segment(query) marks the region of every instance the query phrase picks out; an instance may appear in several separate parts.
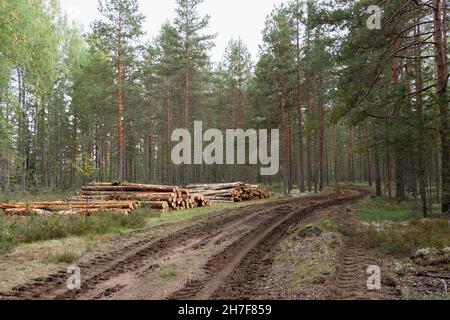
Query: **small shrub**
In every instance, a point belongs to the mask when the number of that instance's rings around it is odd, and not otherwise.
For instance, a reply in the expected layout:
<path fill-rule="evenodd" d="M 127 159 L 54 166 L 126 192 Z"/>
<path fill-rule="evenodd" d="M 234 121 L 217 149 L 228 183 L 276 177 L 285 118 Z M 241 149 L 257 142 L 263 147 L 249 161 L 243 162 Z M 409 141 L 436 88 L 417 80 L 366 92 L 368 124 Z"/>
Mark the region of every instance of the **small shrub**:
<path fill-rule="evenodd" d="M 405 225 L 394 224 L 390 225 L 386 225 L 381 228 L 373 226 L 366 227 L 357 231 L 357 237 L 365 247 L 370 248 L 385 254 L 390 254 L 398 256 L 412 256 L 419 248 L 434 248 L 441 249 L 450 246 L 450 226 L 448 220 L 416 220 L 411 221 Z"/>
<path fill-rule="evenodd" d="M 164 268 L 162 268 L 157 271 L 158 276 L 165 279 L 168 279 L 177 277 L 177 272 L 175 270 Z"/>
<path fill-rule="evenodd" d="M 70 264 L 76 261 L 79 257 L 79 255 L 73 252 L 66 251 L 66 252 L 57 253 L 53 253 L 48 255 L 44 258 L 44 262 L 48 264 L 52 263 L 54 264 L 63 263 Z"/>
<path fill-rule="evenodd" d="M 115 214 L 105 214 L 107 213 L 89 217 L 86 219 L 83 217 L 62 217 L 58 216 L 42 217 L 29 217 L 26 222 L 14 220 L 9 221 L 0 217 L 0 252 L 5 252 L 10 250 L 15 245 L 22 243 L 31 243 L 49 240 L 55 240 L 71 236 L 78 236 L 101 235 L 118 233 L 126 229 L 136 229 L 145 227 L 147 216 L 145 213 L 134 213 L 128 216 Z"/>
<path fill-rule="evenodd" d="M 335 221 L 330 220 L 326 220 L 322 222 L 321 222 L 320 226 L 323 230 L 328 231 L 334 232 L 339 231 L 340 227 L 340 225 Z"/>

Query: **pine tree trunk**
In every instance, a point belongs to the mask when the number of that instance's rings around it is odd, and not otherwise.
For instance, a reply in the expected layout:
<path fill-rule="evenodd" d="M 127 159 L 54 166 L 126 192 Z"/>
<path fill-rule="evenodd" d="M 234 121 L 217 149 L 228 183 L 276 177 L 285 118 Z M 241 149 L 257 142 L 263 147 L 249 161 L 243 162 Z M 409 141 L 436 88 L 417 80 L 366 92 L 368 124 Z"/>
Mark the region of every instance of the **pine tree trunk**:
<path fill-rule="evenodd" d="M 124 139 L 123 116 L 123 90 L 122 86 L 123 80 L 123 73 L 122 50 L 122 25 L 120 20 L 118 28 L 118 180 L 123 182 L 124 176 L 124 162 L 125 158 L 124 153 Z"/>
<path fill-rule="evenodd" d="M 301 74 L 300 53 L 301 55 L 300 44 L 300 21 L 297 15 L 296 22 L 296 44 L 297 48 L 296 83 L 297 104 L 298 122 L 298 152 L 299 160 L 298 181 L 300 190 L 303 194 L 305 191 L 305 181 L 304 154 L 303 131 L 303 124 L 302 101 L 302 93 Z M 297 0 L 297 9 L 299 4 Z"/>
<path fill-rule="evenodd" d="M 387 139 L 386 148 L 386 186 L 388 193 L 388 198 L 392 200 L 392 171 L 391 156 L 389 142 L 389 130 L 387 125 L 386 128 L 386 141 Z"/>
<path fill-rule="evenodd" d="M 166 134 L 167 140 L 165 154 L 166 152 L 166 159 L 164 167 L 165 167 L 164 174 L 166 181 L 174 182 L 173 171 L 171 168 L 172 164 L 171 157 L 171 148 L 172 146 L 171 141 L 171 137 L 173 129 L 173 119 L 171 101 L 170 79 L 168 77 L 166 80 L 166 107 L 167 123 Z"/>
<path fill-rule="evenodd" d="M 188 43 L 189 39 L 187 37 L 186 40 L 184 54 L 184 125 L 185 129 L 189 129 L 189 113 L 190 105 L 189 101 L 190 97 L 190 71 L 189 73 L 190 65 L 190 51 Z M 187 174 L 187 170 L 186 165 L 181 165 L 181 180 L 182 184 L 186 184 L 188 179 Z"/>
<path fill-rule="evenodd" d="M 312 155 L 313 157 L 312 150 L 313 152 L 312 145 L 312 136 L 313 132 L 312 128 L 313 122 L 312 96 L 314 88 L 308 83 L 309 89 L 307 92 L 307 122 L 306 126 L 307 136 L 307 181 L 308 191 L 312 192 L 313 167 Z M 307 29 L 307 59 L 309 59 L 310 53 L 309 55 L 310 49 L 310 31 L 311 30 Z M 313 76 L 312 70 L 308 66 L 307 73 L 307 78 L 312 80 Z"/>
<path fill-rule="evenodd" d="M 418 158 L 418 167 L 419 191 L 420 196 L 422 204 L 422 212 L 425 218 L 428 214 L 427 196 L 426 185 L 426 172 L 424 156 L 425 156 L 425 143 L 423 119 L 423 97 L 421 92 L 423 88 L 422 71 L 422 67 L 421 60 L 417 59 L 415 63 L 415 80 L 416 88 L 417 118 L 419 125 Z M 419 24 L 414 30 L 415 34 L 415 38 L 416 42 L 420 41 L 420 36 L 421 29 Z M 420 46 L 416 46 L 415 51 L 415 56 L 419 58 L 422 54 Z M 416 22 L 420 21 L 418 17 Z"/>
<path fill-rule="evenodd" d="M 334 172 L 335 184 L 337 185 L 339 182 L 339 166 L 338 162 L 337 145 L 337 125 L 334 125 L 333 128 L 333 147 L 334 165 Z"/>
<path fill-rule="evenodd" d="M 286 93 L 285 82 L 282 75 L 279 76 L 280 88 L 280 119 L 281 123 L 280 123 L 282 134 L 283 157 L 284 169 L 283 167 L 284 192 L 285 194 L 289 193 L 289 157 L 287 149 L 288 145 L 287 144 L 287 140 L 286 117 L 285 113 L 286 107 Z"/>
<path fill-rule="evenodd" d="M 348 181 L 352 183 L 356 182 L 355 181 L 355 176 L 354 151 L 353 147 L 354 139 L 354 133 L 352 128 L 349 129 L 348 138 Z"/>
<path fill-rule="evenodd" d="M 319 102 L 319 113 L 318 111 L 319 119 L 319 147 L 318 154 L 319 176 L 319 187 L 320 191 L 324 191 L 325 173 L 324 157 L 325 137 L 325 109 L 323 99 L 323 80 L 320 76 L 319 83 L 319 88 L 321 96 Z"/>
<path fill-rule="evenodd" d="M 366 143 L 370 144 L 369 145 L 367 149 L 366 157 L 367 165 L 367 178 L 369 186 L 372 187 L 373 185 L 373 178 L 372 174 L 373 170 L 372 165 L 372 149 L 370 145 L 371 141 L 370 139 L 369 141 L 369 133 L 367 127 L 366 127 L 364 132 L 364 136 Z"/>
<path fill-rule="evenodd" d="M 74 117 L 73 121 L 72 138 L 71 158 L 71 162 L 72 162 L 71 166 L 70 175 L 70 184 L 73 189 L 76 185 L 76 166 L 78 154 L 78 149 L 77 140 L 78 132 L 77 134 L 78 128 L 78 117 L 76 112 L 74 112 L 73 117 Z"/>
<path fill-rule="evenodd" d="M 383 196 L 382 195 L 381 171 L 380 158 L 378 147 L 377 150 L 375 152 L 375 177 L 376 191 L 376 195 L 379 197 Z"/>
<path fill-rule="evenodd" d="M 288 174 L 288 184 L 289 194 L 293 189 L 294 176 L 293 173 L 293 168 L 292 147 L 292 120 L 291 122 L 292 116 L 291 110 L 292 109 L 288 108 L 287 126 L 287 139 L 286 137 L 287 144 L 288 164 L 288 169 L 289 167 Z"/>
<path fill-rule="evenodd" d="M 434 49 L 437 80 L 437 87 L 436 91 L 440 114 L 441 163 L 442 169 L 441 175 L 442 193 L 442 212 L 450 212 L 450 146 L 449 144 L 450 130 L 448 122 L 448 106 L 447 91 L 448 79 L 446 62 L 447 60 L 445 46 L 447 35 L 443 33 L 443 15 L 445 18 L 444 1 L 442 0 L 433 0 Z"/>

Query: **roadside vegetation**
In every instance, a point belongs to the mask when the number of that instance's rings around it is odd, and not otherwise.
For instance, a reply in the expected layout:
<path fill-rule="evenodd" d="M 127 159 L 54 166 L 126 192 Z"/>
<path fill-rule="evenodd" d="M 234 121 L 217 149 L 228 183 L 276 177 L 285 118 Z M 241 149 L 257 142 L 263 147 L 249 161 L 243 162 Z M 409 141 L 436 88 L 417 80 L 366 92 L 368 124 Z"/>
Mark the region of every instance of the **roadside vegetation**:
<path fill-rule="evenodd" d="M 364 221 L 363 227 L 355 230 L 356 234 L 354 234 L 359 240 L 362 245 L 380 254 L 387 254 L 399 257 L 408 257 L 414 255 L 416 251 L 422 248 L 433 248 L 442 249 L 450 246 L 450 228 L 449 221 L 445 219 L 434 218 L 428 219 L 422 219 L 421 214 L 414 201 L 389 201 L 378 197 L 374 197 L 360 202 L 353 207 L 357 216 Z"/>
<path fill-rule="evenodd" d="M 379 254 L 387 254 L 399 257 L 409 257 L 414 256 L 418 249 L 431 248 L 442 249 L 450 247 L 450 226 L 448 221 L 440 219 L 424 220 L 413 219 L 403 224 L 370 225 L 364 228 L 358 230 L 356 235 L 362 245 L 373 250 Z"/>
<path fill-rule="evenodd" d="M 449 300 L 448 289 L 444 279 L 446 279 L 450 270 L 450 223 L 449 216 L 443 215 L 433 215 L 429 218 L 424 219 L 415 201 L 389 201 L 378 197 L 364 200 L 353 206 L 353 211 L 360 220 L 356 228 L 349 227 L 344 223 L 339 225 L 340 232 L 356 241 L 363 247 L 371 251 L 379 261 L 384 261 L 385 267 L 395 274 L 400 285 L 401 299 L 408 300 Z M 437 206 L 434 212 L 439 212 Z"/>
<path fill-rule="evenodd" d="M 227 209 L 236 208 L 263 202 L 263 200 L 238 203 L 223 204 L 184 211 L 173 212 L 165 214 L 156 211 L 143 208 L 135 211 L 131 214 L 127 216 L 107 213 L 87 217 L 73 216 L 69 217 L 63 216 L 38 217 L 34 216 L 16 218 L 0 215 L 0 254 L 9 251 L 18 245 L 50 240 L 56 240 L 74 236 L 85 237 L 89 237 L 101 235 L 117 234 L 146 227 L 191 220 L 211 213 Z"/>
<path fill-rule="evenodd" d="M 395 200 L 389 201 L 381 197 L 373 197 L 360 202 L 355 207 L 357 216 L 364 219 L 372 221 L 392 221 L 397 222 L 404 221 L 415 218 L 420 218 L 420 213 L 417 209 L 414 202 L 408 201 L 399 201 Z"/>
<path fill-rule="evenodd" d="M 30 202 L 40 202 L 59 201 L 68 197 L 73 196 L 73 193 L 65 192 L 58 192 L 57 190 L 53 190 L 47 189 L 49 190 L 39 190 L 27 192 L 2 193 L 0 193 L 0 203 L 17 202 L 23 202 L 27 203 Z"/>
<path fill-rule="evenodd" d="M 177 273 L 174 269 L 170 268 L 161 268 L 157 270 L 157 275 L 161 278 L 165 279 L 169 279 L 176 278 L 177 277 Z"/>
<path fill-rule="evenodd" d="M 62 251 L 64 252 L 52 253 L 48 254 L 44 259 L 43 261 L 45 264 L 49 264 L 54 263 L 52 264 L 57 264 L 61 263 L 70 264 L 74 262 L 80 257 L 77 253 L 69 251 Z"/>
<path fill-rule="evenodd" d="M 0 216 L 0 253 L 6 252 L 20 244 L 27 244 L 41 241 L 61 239 L 72 236 L 86 236 L 112 234 L 121 232 L 128 229 L 137 229 L 145 226 L 147 219 L 147 213 L 138 213 L 127 216 L 110 214 L 103 214 L 92 216 L 86 218 L 77 216 L 69 217 L 54 216 L 44 217 L 36 217 L 32 216 L 24 219 L 16 218 L 8 218 L 4 216 Z"/>

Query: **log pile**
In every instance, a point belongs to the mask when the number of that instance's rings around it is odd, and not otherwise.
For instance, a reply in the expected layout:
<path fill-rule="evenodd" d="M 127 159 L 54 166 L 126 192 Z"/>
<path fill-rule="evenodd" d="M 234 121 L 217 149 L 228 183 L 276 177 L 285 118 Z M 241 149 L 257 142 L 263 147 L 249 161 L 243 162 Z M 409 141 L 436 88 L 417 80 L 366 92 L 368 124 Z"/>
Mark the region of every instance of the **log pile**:
<path fill-rule="evenodd" d="M 140 203 L 137 201 L 56 201 L 54 202 L 42 202 L 20 203 L 16 203 L 0 204 L 0 209 L 7 215 L 25 216 L 32 215 L 44 216 L 53 214 L 66 215 L 90 215 L 100 213 L 114 213 L 127 215 L 140 207 Z"/>
<path fill-rule="evenodd" d="M 209 200 L 204 195 L 197 193 L 192 193 L 185 189 L 181 189 L 176 186 L 150 185 L 122 183 L 118 184 L 110 183 L 92 183 L 82 188 L 82 195 L 77 197 L 72 198 L 72 200 L 81 200 L 85 199 L 101 201 L 110 200 L 122 201 L 129 200 L 139 201 L 143 207 L 148 207 L 152 209 L 157 209 L 166 212 L 170 210 L 185 210 L 209 205 Z"/>
<path fill-rule="evenodd" d="M 128 215 L 138 208 L 143 207 L 159 210 L 164 213 L 172 210 L 176 211 L 208 206 L 214 204 L 236 202 L 269 198 L 270 194 L 256 185 L 251 185 L 239 182 L 224 184 L 193 184 L 184 189 L 174 186 L 152 185 L 121 183 L 91 183 L 83 187 L 81 195 L 72 197 L 66 201 L 0 204 L 0 210 L 7 215 L 25 216 L 32 215 L 44 216 L 53 214 L 66 215 L 90 215 L 104 212 Z"/>
<path fill-rule="evenodd" d="M 271 196 L 270 193 L 264 190 L 258 185 L 252 185 L 240 182 L 234 182 L 236 183 L 214 184 L 192 184 L 187 186 L 188 192 L 193 193 L 198 193 L 203 195 L 210 200 L 211 204 L 237 202 L 269 198 Z"/>

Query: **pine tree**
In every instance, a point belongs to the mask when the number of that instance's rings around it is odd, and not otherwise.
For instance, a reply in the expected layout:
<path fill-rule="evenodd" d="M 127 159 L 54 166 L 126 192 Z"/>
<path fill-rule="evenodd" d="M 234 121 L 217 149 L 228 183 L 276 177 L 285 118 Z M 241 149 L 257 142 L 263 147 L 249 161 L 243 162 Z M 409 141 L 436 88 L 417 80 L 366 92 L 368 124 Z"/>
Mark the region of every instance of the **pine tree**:
<path fill-rule="evenodd" d="M 251 77 L 251 73 L 252 65 L 251 56 L 247 48 L 240 38 L 237 40 L 231 40 L 226 48 L 224 66 L 229 95 L 230 95 L 230 102 L 232 106 L 231 110 L 233 117 L 233 128 L 244 128 L 245 119 L 244 118 L 244 109 L 246 108 L 245 93 L 249 81 Z"/>
<path fill-rule="evenodd" d="M 188 128 L 190 124 L 191 102 L 194 98 L 192 92 L 201 91 L 198 87 L 201 86 L 202 74 L 209 61 L 208 52 L 213 45 L 212 41 L 216 35 L 211 35 L 203 34 L 209 22 L 209 16 L 201 17 L 197 9 L 204 0 L 177 0 L 177 5 L 176 12 L 177 16 L 174 22 L 180 38 L 183 66 L 182 65 L 183 81 L 183 112 L 184 116 L 183 123 L 184 127 Z M 188 179 L 185 165 L 181 171 L 181 182 L 186 184 Z"/>
<path fill-rule="evenodd" d="M 117 127 L 118 131 L 118 171 L 117 180 L 122 181 L 125 177 L 125 160 L 124 137 L 124 108 L 123 104 L 124 90 L 124 70 L 131 61 L 136 49 L 136 41 L 143 35 L 142 26 L 144 16 L 139 13 L 139 6 L 137 0 L 100 0 L 98 8 L 103 17 L 103 19 L 93 23 L 92 27 L 97 47 L 108 55 L 111 64 L 117 66 L 117 83 L 118 123 Z"/>
<path fill-rule="evenodd" d="M 294 33 L 291 27 L 291 18 L 288 10 L 283 6 L 274 10 L 267 20 L 263 36 L 264 45 L 263 48 L 272 59 L 271 63 L 272 72 L 274 77 L 277 81 L 277 90 L 279 97 L 280 126 L 282 143 L 284 164 L 283 166 L 284 184 L 285 192 L 289 193 L 293 188 L 292 145 L 291 117 L 290 115 L 291 109 L 290 100 L 288 97 L 289 92 L 293 92 L 290 88 L 291 79 L 295 76 L 295 69 L 296 51 L 293 45 Z"/>
<path fill-rule="evenodd" d="M 191 92 L 191 86 L 200 71 L 208 62 L 208 50 L 214 45 L 211 41 L 216 36 L 203 34 L 208 25 L 210 17 L 208 16 L 201 17 L 197 9 L 204 0 L 177 0 L 177 6 L 176 10 L 177 16 L 174 23 L 181 39 L 183 61 L 184 91 L 183 103 L 184 105 L 184 127 L 189 128 L 189 119 Z"/>

